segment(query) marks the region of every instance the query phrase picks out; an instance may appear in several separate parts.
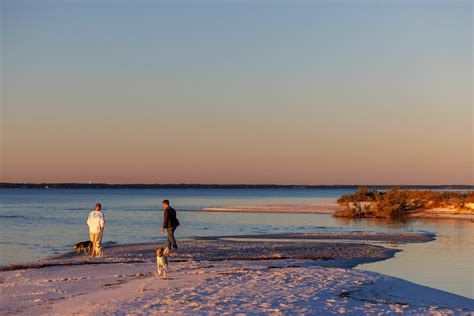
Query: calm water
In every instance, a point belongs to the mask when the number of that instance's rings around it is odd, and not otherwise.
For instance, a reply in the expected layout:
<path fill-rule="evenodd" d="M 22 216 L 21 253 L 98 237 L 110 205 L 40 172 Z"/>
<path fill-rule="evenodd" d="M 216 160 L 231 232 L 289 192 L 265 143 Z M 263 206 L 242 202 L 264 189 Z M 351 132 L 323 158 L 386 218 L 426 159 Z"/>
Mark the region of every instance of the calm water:
<path fill-rule="evenodd" d="M 0 265 L 29 261 L 70 250 L 72 243 L 88 239 L 87 216 L 97 202 L 102 203 L 107 223 L 104 242 L 128 243 L 147 242 L 161 242 L 165 239 L 159 232 L 162 217 L 161 200 L 167 197 L 178 211 L 181 224 L 177 236 L 181 240 L 195 236 L 205 236 L 256 233 L 295 232 L 322 232 L 333 231 L 434 232 L 438 238 L 433 242 L 421 244 L 397 245 L 393 246 L 404 250 L 391 260 L 359 266 L 359 268 L 391 275 L 472 298 L 474 297 L 474 222 L 459 220 L 411 220 L 407 222 L 388 222 L 384 220 L 352 220 L 335 218 L 329 215 L 303 214 L 276 214 L 218 213 L 198 211 L 200 208 L 239 205 L 310 203 L 333 201 L 342 194 L 351 192 L 351 190 L 325 189 L 212 189 L 124 190 L 32 190 L 0 190 Z"/>

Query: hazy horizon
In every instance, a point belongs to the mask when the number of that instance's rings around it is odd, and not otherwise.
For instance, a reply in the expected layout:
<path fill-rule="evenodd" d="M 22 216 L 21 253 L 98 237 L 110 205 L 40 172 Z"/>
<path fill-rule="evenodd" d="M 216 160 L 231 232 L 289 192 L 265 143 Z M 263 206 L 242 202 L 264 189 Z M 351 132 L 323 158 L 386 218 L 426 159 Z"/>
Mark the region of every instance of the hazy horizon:
<path fill-rule="evenodd" d="M 5 0 L 1 2 L 1 92 L 0 182 L 35 183 L 47 182 L 252 184 L 351 185 L 358 183 L 372 185 L 474 185 L 474 162 L 472 88 L 472 1 L 255 1 L 107 1 Z"/>
<path fill-rule="evenodd" d="M 435 185 L 427 184 L 366 184 L 362 183 L 344 184 L 309 184 L 287 183 L 276 184 L 274 183 L 228 183 L 224 184 L 220 183 L 151 183 L 153 182 L 145 183 L 119 183 L 97 182 L 0 182 L 0 184 L 15 185 L 90 185 L 123 186 L 135 186 L 139 185 L 154 186 L 154 185 L 161 186 L 288 186 L 317 187 L 361 187 L 365 186 L 374 187 L 452 187 L 473 187 L 474 185 L 470 184 L 450 184 L 448 183 Z"/>

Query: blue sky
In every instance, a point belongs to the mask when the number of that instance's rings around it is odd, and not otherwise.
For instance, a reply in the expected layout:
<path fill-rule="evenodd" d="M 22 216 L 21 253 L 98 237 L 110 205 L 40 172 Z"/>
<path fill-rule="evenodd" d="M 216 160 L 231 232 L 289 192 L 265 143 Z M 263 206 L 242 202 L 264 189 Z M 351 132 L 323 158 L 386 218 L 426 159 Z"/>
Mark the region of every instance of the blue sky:
<path fill-rule="evenodd" d="M 34 181 L 169 182 L 243 183 L 381 183 L 473 183 L 472 78 L 472 4 L 468 1 L 107 1 L 4 1 L 2 5 L 2 153 L 4 181 Z"/>

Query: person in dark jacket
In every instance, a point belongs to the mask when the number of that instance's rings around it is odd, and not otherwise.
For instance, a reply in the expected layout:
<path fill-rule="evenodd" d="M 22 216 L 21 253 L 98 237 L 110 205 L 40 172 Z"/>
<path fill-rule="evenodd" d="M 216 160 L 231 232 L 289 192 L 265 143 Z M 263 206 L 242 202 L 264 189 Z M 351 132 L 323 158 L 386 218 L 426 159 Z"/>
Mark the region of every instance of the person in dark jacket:
<path fill-rule="evenodd" d="M 177 253 L 178 246 L 174 236 L 174 233 L 176 229 L 180 224 L 176 216 L 176 211 L 170 205 L 169 200 L 163 200 L 162 205 L 164 209 L 164 214 L 163 224 L 161 228 L 161 233 L 164 233 L 165 230 L 167 230 L 167 247 L 164 252 L 166 254 L 170 252 L 172 247 L 174 248 L 174 252 Z"/>

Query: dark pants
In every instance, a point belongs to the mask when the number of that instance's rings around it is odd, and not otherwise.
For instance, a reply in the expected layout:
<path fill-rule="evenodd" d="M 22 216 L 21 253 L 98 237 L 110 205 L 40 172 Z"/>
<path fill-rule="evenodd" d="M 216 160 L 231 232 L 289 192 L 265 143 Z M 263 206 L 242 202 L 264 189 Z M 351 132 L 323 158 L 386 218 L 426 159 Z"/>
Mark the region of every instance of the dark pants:
<path fill-rule="evenodd" d="M 174 232 L 176 228 L 177 227 L 168 227 L 167 230 L 168 234 L 167 239 L 167 246 L 170 250 L 172 245 L 174 247 L 172 248 L 178 249 L 178 246 L 176 241 L 174 237 Z"/>

